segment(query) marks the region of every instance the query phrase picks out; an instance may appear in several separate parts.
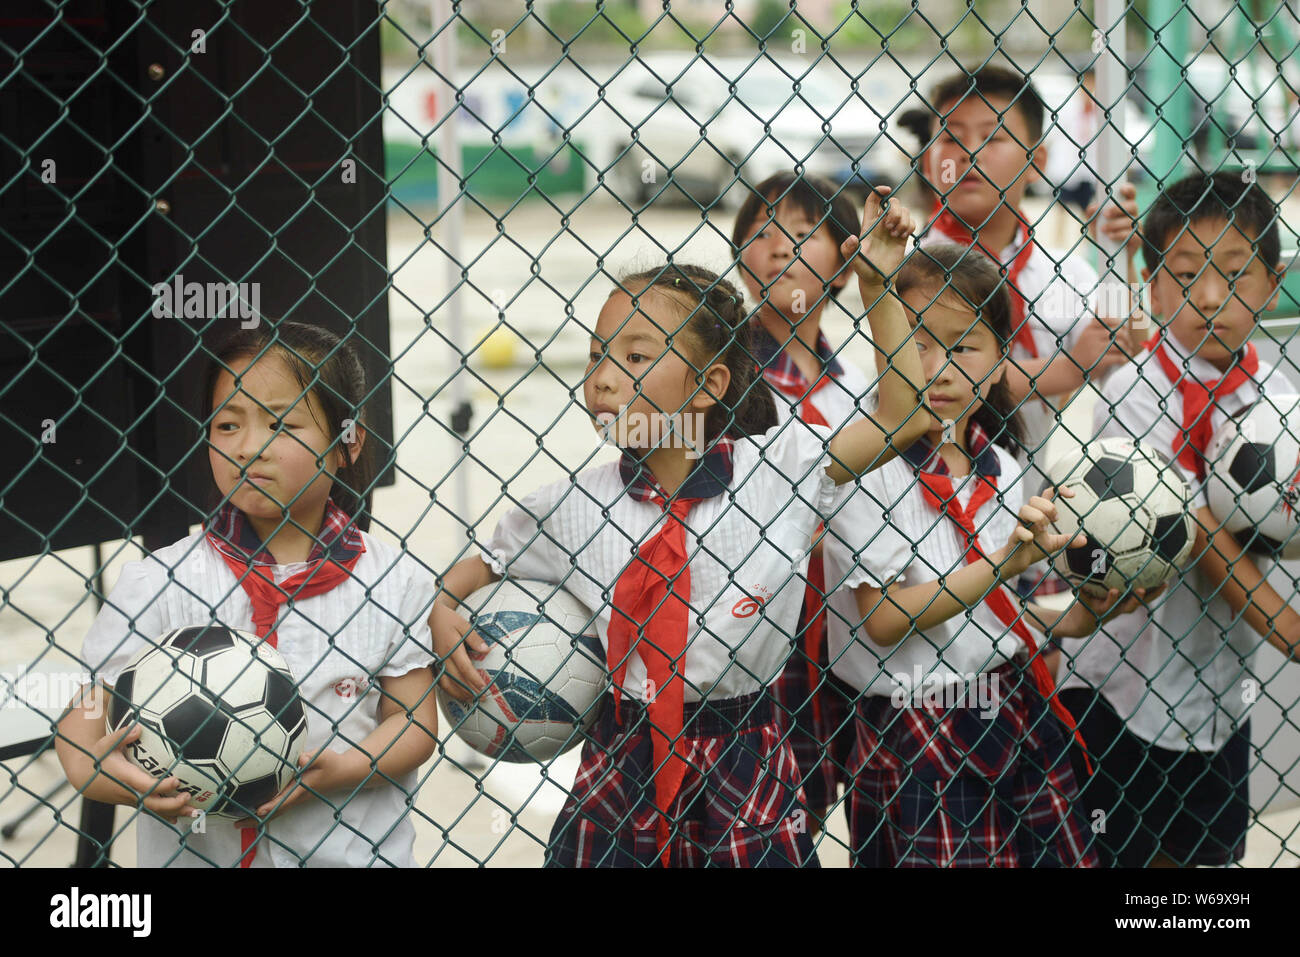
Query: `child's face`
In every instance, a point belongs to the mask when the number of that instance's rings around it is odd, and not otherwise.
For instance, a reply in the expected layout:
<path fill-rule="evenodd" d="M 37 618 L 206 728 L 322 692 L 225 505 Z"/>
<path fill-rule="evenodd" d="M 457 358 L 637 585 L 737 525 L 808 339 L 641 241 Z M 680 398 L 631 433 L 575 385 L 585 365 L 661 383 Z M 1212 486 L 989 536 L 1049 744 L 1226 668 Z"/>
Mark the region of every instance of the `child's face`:
<path fill-rule="evenodd" d="M 341 449 L 325 452 L 334 437 L 326 435 L 321 425 L 326 419 L 312 395 L 301 396 L 301 389 L 281 359 L 269 354 L 250 366 L 246 357 L 228 363 L 242 378 L 238 392 L 231 372 L 222 370 L 214 389 L 214 414 L 209 433 L 210 463 L 217 488 L 251 519 L 281 521 L 284 507 L 302 491 L 290 510 L 295 517 L 321 513 L 333 482 L 331 471 L 343 465 Z"/>
<path fill-rule="evenodd" d="M 1277 304 L 1278 276 L 1270 272 L 1251 246 L 1252 238 L 1224 219 L 1214 218 L 1192 223 L 1172 241 L 1150 287 L 1153 311 L 1164 318 L 1168 332 L 1186 349 L 1222 369 L 1227 369 L 1256 328 L 1258 316 Z M 1150 271 L 1143 269 L 1143 279 L 1150 281 Z"/>
<path fill-rule="evenodd" d="M 1034 146 L 1023 112 L 1003 96 L 987 96 L 987 102 L 974 92 L 954 107 L 951 103 L 937 105 L 938 111 L 951 110 L 933 145 L 924 156 L 925 176 L 941 196 L 946 195 L 949 208 L 967 223 L 977 226 L 1003 203 L 1018 209 L 1029 183 L 1039 178 L 1038 170 L 1046 166 L 1046 148 Z M 1032 165 L 1026 154 L 1033 151 Z"/>
<path fill-rule="evenodd" d="M 631 296 L 619 290 L 610 295 L 596 322 L 583 388 L 585 406 L 597 431 L 622 448 L 649 450 L 683 435 L 692 442 L 704 439 L 703 418 L 716 397 L 724 395 L 731 376 L 726 366 L 720 362 L 703 369 L 694 341 L 684 328 L 683 306 L 671 295 L 652 290 L 639 293 L 639 307 L 633 307 Z M 678 436 L 671 436 L 665 416 L 674 418 Z M 673 336 L 671 348 L 666 340 Z"/>
<path fill-rule="evenodd" d="M 744 283 L 754 301 L 762 303 L 765 291 L 769 307 L 795 324 L 802 322 L 808 314 L 824 306 L 828 283 L 834 289 L 841 289 L 847 282 L 848 272 L 839 272 L 845 263 L 829 226 L 823 222 L 820 226 L 796 204 L 787 201 L 779 204 L 771 217 L 765 208 L 751 227 L 741 252 L 741 272 Z"/>
<path fill-rule="evenodd" d="M 969 419 L 980 406 L 991 387 L 1002 379 L 1004 358 L 996 334 L 985 322 L 979 321 L 971 308 L 948 292 L 935 298 L 939 291 L 937 287 L 909 289 L 904 298 L 927 384 L 924 406 L 931 419 L 929 438 L 935 446 L 947 442 L 961 443 Z"/>

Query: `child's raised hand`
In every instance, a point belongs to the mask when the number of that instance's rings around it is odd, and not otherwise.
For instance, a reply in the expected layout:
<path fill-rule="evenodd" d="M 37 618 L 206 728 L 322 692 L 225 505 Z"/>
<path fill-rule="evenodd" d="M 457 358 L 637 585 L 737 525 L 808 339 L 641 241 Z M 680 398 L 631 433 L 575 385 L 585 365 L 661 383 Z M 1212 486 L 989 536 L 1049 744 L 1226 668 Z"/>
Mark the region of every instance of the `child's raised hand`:
<path fill-rule="evenodd" d="M 487 653 L 488 645 L 472 628 L 469 621 L 449 605 L 440 601 L 435 603 L 430 621 L 434 650 L 444 670 L 439 682 L 442 690 L 457 700 L 469 701 L 488 686 L 470 658 L 467 647 L 481 653 Z"/>
<path fill-rule="evenodd" d="M 1098 377 L 1113 368 L 1129 361 L 1134 351 L 1131 332 L 1128 324 L 1122 320 L 1103 321 L 1099 318 L 1083 318 L 1079 320 L 1083 325 L 1071 353 L 1073 359 L 1082 369 L 1085 377 Z"/>
<path fill-rule="evenodd" d="M 846 261 L 851 263 L 861 282 L 870 286 L 880 286 L 897 271 L 906 253 L 908 238 L 916 229 L 916 222 L 908 208 L 896 200 L 890 201 L 888 210 L 882 210 L 882 201 L 892 193 L 889 187 L 879 186 L 867 194 L 862 217 L 863 237 L 848 237 L 841 245 L 841 253 Z"/>
<path fill-rule="evenodd" d="M 1034 496 L 1020 508 L 1019 523 L 1013 531 L 998 567 L 1003 580 L 1016 577 L 1037 562 L 1049 557 L 1065 547 L 1083 547 L 1088 542 L 1082 531 L 1074 536 L 1052 532 L 1051 525 L 1057 517 L 1058 511 L 1054 500 L 1056 489 L 1047 489 L 1044 495 Z M 1068 498 L 1074 494 L 1070 488 L 1059 490 Z"/>
<path fill-rule="evenodd" d="M 1123 183 L 1118 186 L 1116 199 L 1098 199 L 1087 206 L 1085 214 L 1094 238 L 1103 237 L 1124 246 L 1130 255 L 1135 254 L 1141 246 L 1141 237 L 1139 223 L 1139 211 L 1136 196 L 1136 187 L 1130 183 Z M 1101 215 L 1096 215 L 1100 209 Z"/>

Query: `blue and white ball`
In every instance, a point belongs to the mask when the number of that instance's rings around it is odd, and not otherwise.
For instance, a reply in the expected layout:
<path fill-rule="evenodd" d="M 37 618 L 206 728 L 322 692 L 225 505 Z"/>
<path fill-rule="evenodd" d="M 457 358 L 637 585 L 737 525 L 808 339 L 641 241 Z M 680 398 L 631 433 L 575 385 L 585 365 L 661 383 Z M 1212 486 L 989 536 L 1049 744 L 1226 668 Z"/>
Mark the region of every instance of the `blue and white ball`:
<path fill-rule="evenodd" d="M 542 582 L 504 580 L 474 592 L 463 605 L 474 628 L 489 646 L 485 654 L 465 648 L 488 686 L 475 703 L 463 703 L 439 690 L 438 697 L 454 732 L 474 749 L 489 757 L 515 763 L 546 762 L 578 744 L 594 720 L 610 681 L 592 612 L 557 585 Z"/>

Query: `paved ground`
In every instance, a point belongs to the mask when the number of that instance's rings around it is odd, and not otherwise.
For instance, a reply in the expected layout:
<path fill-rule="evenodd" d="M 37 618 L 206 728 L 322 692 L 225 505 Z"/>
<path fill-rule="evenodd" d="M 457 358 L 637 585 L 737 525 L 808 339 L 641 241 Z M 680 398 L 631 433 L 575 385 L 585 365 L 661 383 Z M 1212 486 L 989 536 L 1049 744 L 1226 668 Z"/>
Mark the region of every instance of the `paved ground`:
<path fill-rule="evenodd" d="M 425 237 L 424 227 L 399 210 L 390 216 L 391 311 L 394 369 L 394 416 L 400 442 L 398 483 L 376 495 L 377 524 L 435 570 L 447 566 L 465 549 L 467 526 L 484 537 L 507 505 L 503 484 L 516 496 L 613 453 L 598 446 L 586 417 L 570 404 L 567 389 L 579 383 L 587 349 L 587 331 L 613 282 L 599 274 L 653 265 L 671 251 L 675 258 L 719 268 L 731 259 L 724 234 L 689 209 L 654 209 L 636 226 L 614 204 L 590 202 L 568 217 L 540 203 L 523 206 L 504 217 L 501 232 L 489 216 L 470 216 L 462 239 L 469 280 L 483 293 L 464 295 L 466 342 L 473 344 L 497 319 L 489 299 L 505 305 L 505 317 L 521 337 L 514 352 L 517 365 L 489 371 L 474 358 L 461 378 L 474 408 L 474 431 L 467 458 L 444 427 L 454 403 L 448 375 L 459 366 L 450 345 L 442 255 Z M 443 866 L 540 864 L 542 844 L 561 801 L 561 789 L 532 770 L 502 766 L 478 781 L 453 764 L 470 756 L 455 738 L 428 768 L 419 799 L 417 859 Z M 92 567 L 89 547 L 45 557 L 0 563 L 0 636 L 0 672 L 13 672 L 39 660 L 46 671 L 77 667 L 63 652 L 77 650 L 95 611 L 85 586 Z M 72 860 L 72 834 L 44 810 L 12 841 L 0 843 L 0 861 L 61 866 Z M 62 778 L 53 756 L 7 762 L 0 778 L 0 821 L 7 820 L 29 800 Z M 1297 863 L 1299 810 L 1263 818 L 1249 835 L 1248 862 L 1258 865 Z M 860 303 L 851 289 L 840 311 L 826 318 L 831 341 L 848 339 Z M 105 577 L 111 588 L 122 562 L 138 555 L 138 548 L 109 542 Z M 134 837 L 128 825 L 119 837 L 114 859 L 126 865 L 134 861 Z M 571 754 L 553 764 L 549 777 L 567 786 L 577 763 Z M 823 864 L 844 866 L 843 847 L 827 839 L 821 849 Z M 858 337 L 846 353 L 863 367 L 871 364 L 870 344 Z M 54 803 L 64 817 L 75 821 L 78 803 L 65 792 Z M 843 816 L 835 816 L 830 837 L 844 840 Z M 0 709 L 0 733 L 13 718 Z M 529 373 L 536 352 L 545 366 Z M 1291 849 L 1280 855 L 1282 838 Z"/>

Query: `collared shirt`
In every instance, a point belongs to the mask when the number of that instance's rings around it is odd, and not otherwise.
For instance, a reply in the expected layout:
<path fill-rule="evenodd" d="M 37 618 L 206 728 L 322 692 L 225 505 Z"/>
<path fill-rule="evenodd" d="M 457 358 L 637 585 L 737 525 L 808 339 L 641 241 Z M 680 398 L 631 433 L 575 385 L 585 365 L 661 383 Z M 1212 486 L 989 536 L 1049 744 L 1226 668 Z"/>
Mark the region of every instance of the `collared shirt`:
<path fill-rule="evenodd" d="M 709 498 L 723 493 L 730 484 L 733 476 L 734 440 L 724 435 L 715 440 L 700 458 L 675 495 L 671 496 L 659 485 L 653 474 L 633 452 L 623 449 L 619 462 L 619 475 L 630 496 L 641 502 L 652 502 L 656 496 L 667 500 L 671 498 Z"/>
<path fill-rule="evenodd" d="M 810 402 L 833 429 L 875 412 L 878 402 L 878 395 L 874 385 L 858 367 L 846 359 L 835 355 L 824 333 L 819 333 L 816 349 L 825 373 L 832 381 L 810 394 L 815 383 L 808 381 L 785 349 L 757 320 L 750 323 L 752 349 L 765 379 L 773 389 L 779 421 L 800 416 L 799 409 L 804 401 Z"/>
<path fill-rule="evenodd" d="M 1091 686 L 1100 689 L 1135 736 L 1168 750 L 1219 751 L 1246 718 L 1255 696 L 1243 693 L 1248 681 L 1259 687 L 1266 678 L 1253 672 L 1254 652 L 1265 642 L 1244 619 L 1236 622 L 1230 606 L 1197 568 L 1189 565 L 1154 605 L 1114 619 L 1090 638 L 1062 640 L 1069 670 L 1063 687 Z M 1171 459 L 1174 440 L 1182 441 L 1183 397 L 1148 351 L 1135 362 L 1118 368 L 1101 389 L 1102 398 L 1094 406 L 1094 435 L 1135 438 L 1152 446 Z M 1257 379 L 1220 398 L 1212 413 L 1215 430 L 1254 403 L 1265 389 L 1276 394 L 1295 392 L 1293 385 L 1276 367 L 1261 361 Z M 1185 361 L 1190 375 L 1205 383 L 1223 375 L 1206 360 L 1188 353 L 1171 334 L 1163 337 L 1180 369 Z M 1173 463 L 1193 491 L 1193 509 L 1207 505 L 1206 493 L 1193 471 Z M 1266 574 L 1273 562 L 1255 557 L 1261 572 Z"/>
<path fill-rule="evenodd" d="M 213 545 L 245 564 L 268 565 L 278 564 L 273 554 L 266 547 L 242 511 L 227 500 L 208 522 L 207 528 L 219 540 Z M 352 518 L 328 498 L 320 531 L 314 536 L 307 564 L 311 564 L 328 557 L 344 565 L 357 554 L 362 545 L 361 532 L 353 523 Z"/>
<path fill-rule="evenodd" d="M 1049 253 L 1037 242 L 1034 251 L 1019 275 L 1017 285 L 1026 303 L 1028 324 L 1040 359 L 1049 359 L 1059 352 L 1072 350 L 1088 319 L 1094 318 L 1100 290 L 1097 273 L 1077 254 Z M 1039 461 L 1048 438 L 1057 425 L 1055 413 L 1064 396 L 1041 397 L 1034 393 L 1018 409 L 1025 433 L 1025 445 L 1028 450 L 1041 450 L 1035 454 L 1035 465 L 1044 471 L 1048 463 Z M 1003 262 L 1012 262 L 1022 247 L 1014 242 L 999 253 Z M 1012 361 L 1032 359 L 1028 351 L 1014 342 L 1009 354 Z M 933 228 L 921 238 L 922 245 L 948 239 Z"/>
<path fill-rule="evenodd" d="M 918 478 L 918 471 L 948 472 L 936 449 L 923 439 L 880 468 L 864 476 L 829 523 L 824 549 L 827 588 L 834 590 L 828 603 L 828 648 L 834 674 L 868 694 L 888 695 L 901 685 L 895 674 L 907 682 L 956 683 L 978 673 L 991 671 L 1012 660 L 1025 647 L 984 602 L 920 632 L 914 631 L 894 646 L 881 646 L 869 638 L 852 590 L 859 585 L 904 588 L 936 580 L 966 567 L 967 541 L 958 526 L 925 501 Z M 990 552 L 1003 546 L 1011 536 L 1024 496 L 1022 470 L 1010 452 L 974 436 L 971 475 L 953 479 L 955 495 L 964 506 L 970 502 L 977 474 L 995 477 L 999 493 L 978 509 L 973 519 L 981 547 Z"/>
<path fill-rule="evenodd" d="M 733 439 L 731 446 L 732 477 L 723 490 L 695 504 L 686 517 L 692 615 L 686 655 L 686 700 L 725 699 L 753 693 L 765 687 L 785 665 L 798 624 L 812 535 L 833 501 L 836 485 L 828 474 L 830 430 L 788 421 L 761 435 Z M 558 583 L 596 614 L 598 633 L 607 652 L 613 587 L 639 547 L 657 532 L 664 520 L 664 510 L 629 487 L 622 460 L 594 468 L 535 490 L 502 517 L 481 555 L 498 575 Z M 646 670 L 637 654 L 630 657 L 624 687 L 645 688 Z M 698 473 L 717 476 L 717 470 L 697 468 Z"/>
<path fill-rule="evenodd" d="M 378 678 L 399 676 L 432 663 L 432 641 L 427 622 L 436 589 L 433 576 L 405 552 L 356 530 L 365 547 L 348 580 L 328 592 L 295 601 L 278 624 L 278 648 L 297 683 L 308 716 L 304 749 L 348 750 L 377 727 L 381 695 Z M 214 622 L 253 634 L 251 601 L 202 530 L 125 566 L 84 640 L 83 659 L 110 686 L 133 657 L 173 629 Z M 362 790 L 341 806 L 341 821 L 334 821 L 335 809 L 322 800 L 308 800 L 271 821 L 252 866 L 413 866 L 414 830 L 406 800 L 418 787 L 414 770 L 393 782 Z M 173 829 L 142 813 L 136 822 L 139 866 L 233 866 L 241 856 L 240 832 L 230 820 L 208 816 L 205 834 L 188 833 L 184 849 Z M 309 567 L 303 562 L 264 567 L 277 583 Z"/>

